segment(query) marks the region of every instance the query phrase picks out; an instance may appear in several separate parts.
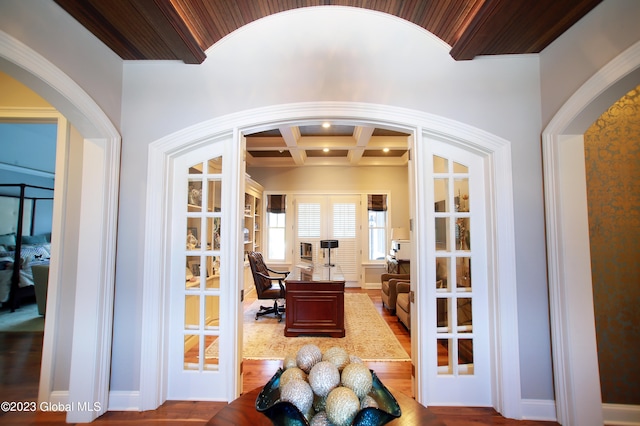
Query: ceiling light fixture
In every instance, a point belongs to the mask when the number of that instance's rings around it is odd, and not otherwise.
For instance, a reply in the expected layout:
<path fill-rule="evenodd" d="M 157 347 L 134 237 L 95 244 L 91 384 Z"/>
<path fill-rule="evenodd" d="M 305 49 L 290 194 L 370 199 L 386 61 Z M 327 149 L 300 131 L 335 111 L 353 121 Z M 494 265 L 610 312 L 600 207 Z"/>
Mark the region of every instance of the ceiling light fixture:
<path fill-rule="evenodd" d="M 388 153 L 390 151 L 389 148 L 383 148 L 383 152 L 386 153 Z"/>
<path fill-rule="evenodd" d="M 323 148 L 323 152 L 327 153 L 328 152 L 331 150 L 328 148 Z"/>
<path fill-rule="evenodd" d="M 331 123 L 327 122 L 324 122 L 322 125 L 322 127 L 326 129 L 327 128 L 331 127 Z"/>

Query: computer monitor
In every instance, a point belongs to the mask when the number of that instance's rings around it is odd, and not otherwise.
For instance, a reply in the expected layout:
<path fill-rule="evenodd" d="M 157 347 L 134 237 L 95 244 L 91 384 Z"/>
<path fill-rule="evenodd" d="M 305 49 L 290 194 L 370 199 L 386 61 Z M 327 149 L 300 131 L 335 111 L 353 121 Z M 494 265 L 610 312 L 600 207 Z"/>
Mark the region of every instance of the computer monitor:
<path fill-rule="evenodd" d="M 300 242 L 300 260 L 302 263 L 312 265 L 313 263 L 313 244 L 308 242 Z"/>

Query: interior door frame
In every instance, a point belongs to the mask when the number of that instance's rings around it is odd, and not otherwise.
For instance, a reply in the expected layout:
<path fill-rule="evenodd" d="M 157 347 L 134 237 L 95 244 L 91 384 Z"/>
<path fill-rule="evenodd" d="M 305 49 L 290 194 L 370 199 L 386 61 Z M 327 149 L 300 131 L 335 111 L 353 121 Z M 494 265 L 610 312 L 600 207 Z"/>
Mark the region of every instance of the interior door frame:
<path fill-rule="evenodd" d="M 59 271 L 52 270 L 53 278 L 50 282 L 42 355 L 41 374 L 38 399 L 42 401 L 76 404 L 92 401 L 100 404 L 100 410 L 69 411 L 65 419 L 71 423 L 92 421 L 107 410 L 109 399 L 114 292 L 115 282 L 116 235 L 118 204 L 121 139 L 116 128 L 101 108 L 79 85 L 52 63 L 28 46 L 0 30 L 0 70 L 21 82 L 47 101 L 65 118 L 57 121 L 67 129 L 59 131 L 57 135 L 67 130 L 70 122 L 83 136 L 83 167 L 80 206 L 76 206 L 79 212 L 79 236 L 77 244 L 77 276 L 82 278 L 75 281 L 75 300 L 66 306 L 54 287 L 59 278 Z M 64 203 L 68 183 L 65 170 L 61 170 L 60 180 L 56 179 L 54 194 L 54 214 L 51 232 L 62 237 L 66 210 Z M 54 374 L 59 373 L 64 356 L 58 356 L 64 345 L 68 345 L 71 338 L 71 347 L 66 349 L 71 356 L 68 390 L 53 391 Z M 70 334 L 66 336 L 56 326 L 56 321 L 64 310 L 73 311 L 73 331 L 63 330 Z M 59 241 L 52 245 L 52 256 L 58 256 L 62 253 L 65 242 Z M 64 159 L 56 159 L 56 176 L 59 166 L 64 167 Z"/>
<path fill-rule="evenodd" d="M 640 82 L 640 42 L 637 42 L 608 63 L 583 84 L 559 110 L 542 133 L 545 209 L 547 228 L 548 270 L 554 375 L 554 384 L 556 399 L 556 417 L 560 424 L 603 424 L 603 417 L 593 303 L 591 272 L 583 265 L 590 265 L 590 255 L 584 155 L 584 133 L 593 122 L 617 100 Z"/>
<path fill-rule="evenodd" d="M 515 248 L 511 156 L 509 141 L 463 123 L 426 113 L 392 106 L 352 102 L 311 102 L 270 106 L 241 112 L 205 121 L 162 138 L 150 144 L 148 161 L 145 252 L 143 288 L 143 319 L 141 363 L 141 410 L 156 409 L 163 401 L 166 394 L 166 381 L 164 377 L 165 350 L 161 333 L 157 333 L 157 325 L 166 323 L 162 302 L 167 297 L 167 282 L 157 267 L 168 260 L 162 243 L 166 240 L 166 218 L 163 214 L 169 184 L 166 180 L 174 156 L 192 144 L 222 133 L 233 133 L 238 146 L 238 150 L 242 149 L 241 136 L 244 132 L 270 128 L 301 120 L 346 119 L 370 125 L 384 125 L 402 128 L 416 137 L 415 149 L 429 149 L 429 138 L 436 138 L 481 153 L 487 157 L 489 180 L 493 185 L 488 193 L 490 233 L 495 239 L 490 246 L 494 251 L 487 256 L 491 259 L 490 269 L 495 283 L 492 289 L 495 298 L 493 308 L 497 313 L 491 329 L 495 338 L 494 363 L 492 372 L 493 406 L 506 417 L 521 418 L 520 379 L 515 261 Z M 419 296 L 415 303 L 418 320 L 412 340 L 416 340 L 417 352 L 412 354 L 415 367 L 416 399 L 420 402 L 426 401 L 426 377 L 422 367 L 425 361 L 419 323 L 427 320 L 426 313 L 419 312 L 424 303 Z M 416 230 L 427 229 L 426 220 L 429 211 L 422 200 L 416 198 L 416 209 L 410 214 Z M 426 167 L 421 163 L 420 155 L 415 155 L 414 197 L 424 191 Z M 418 290 L 425 284 L 426 273 L 415 261 Z M 412 243 L 416 260 L 425 252 L 424 241 Z M 240 386 L 236 383 L 230 386 L 229 401 L 238 396 Z M 239 378 L 240 354 L 235 353 L 237 372 L 231 376 Z M 234 309 L 242 309 L 239 303 L 234 305 Z M 238 257 L 240 271 L 242 256 Z"/>

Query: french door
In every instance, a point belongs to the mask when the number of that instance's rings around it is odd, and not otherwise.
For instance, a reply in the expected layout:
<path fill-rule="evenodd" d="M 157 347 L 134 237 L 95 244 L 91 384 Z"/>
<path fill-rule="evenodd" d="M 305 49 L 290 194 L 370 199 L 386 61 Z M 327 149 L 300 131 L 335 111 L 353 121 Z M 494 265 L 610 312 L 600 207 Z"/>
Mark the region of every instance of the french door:
<path fill-rule="evenodd" d="M 427 286 L 428 311 L 433 315 L 427 330 L 429 352 L 427 369 L 428 373 L 428 405 L 443 405 L 492 406 L 492 396 L 489 326 L 486 220 L 483 158 L 453 146 L 435 142 L 432 151 L 433 176 L 431 187 L 433 194 L 433 229 L 430 234 L 428 251 L 432 271 L 428 273 Z"/>
<path fill-rule="evenodd" d="M 328 263 L 328 249 L 320 249 L 320 240 L 331 239 L 338 240 L 339 246 L 331 250 L 331 263 L 340 266 L 346 281 L 358 282 L 360 274 L 360 228 L 359 224 L 360 210 L 360 197 L 356 195 L 314 195 L 312 196 L 297 196 L 294 201 L 296 212 L 294 247 L 299 247 L 301 242 L 310 242 L 313 246 L 313 259 L 315 263 L 324 264 Z M 298 251 L 296 251 L 296 261 L 300 260 Z"/>
<path fill-rule="evenodd" d="M 231 332 L 231 291 L 236 258 L 233 254 L 234 240 L 238 238 L 237 227 L 231 214 L 235 182 L 233 178 L 233 161 L 229 153 L 229 142 L 212 143 L 182 156 L 174 161 L 171 241 L 169 245 L 171 264 L 171 281 L 170 298 L 168 302 L 170 323 L 168 341 L 168 386 L 167 399 L 196 400 L 227 400 L 229 396 L 228 383 L 232 383 L 232 351 L 228 350 L 236 344 Z"/>

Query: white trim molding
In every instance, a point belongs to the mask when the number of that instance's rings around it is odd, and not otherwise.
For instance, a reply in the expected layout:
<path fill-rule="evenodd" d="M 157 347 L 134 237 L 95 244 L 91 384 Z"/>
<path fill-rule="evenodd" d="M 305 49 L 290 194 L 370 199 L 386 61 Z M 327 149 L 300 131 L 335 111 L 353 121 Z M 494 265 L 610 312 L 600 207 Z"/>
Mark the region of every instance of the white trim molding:
<path fill-rule="evenodd" d="M 493 223 L 495 237 L 492 242 L 493 276 L 495 283 L 492 296 L 497 313 L 493 325 L 496 336 L 493 345 L 495 355 L 494 368 L 494 407 L 506 417 L 521 418 L 521 404 L 515 261 L 515 245 L 510 145 L 507 141 L 464 124 L 419 111 L 383 105 L 342 102 L 311 102 L 271 106 L 227 115 L 197 124 L 157 140 L 149 145 L 144 254 L 141 372 L 140 381 L 140 410 L 156 409 L 166 398 L 166 334 L 167 288 L 161 266 L 167 263 L 165 245 L 169 237 L 166 233 L 167 203 L 171 183 L 167 181 L 170 171 L 172 157 L 218 135 L 231 132 L 238 137 L 244 131 L 256 131 L 298 121 L 314 119 L 336 119 L 356 121 L 361 124 L 384 124 L 405 129 L 416 136 L 425 133 L 471 150 L 482 152 L 490 164 L 489 181 L 492 204 L 489 214 Z M 418 401 L 424 393 L 420 388 L 427 381 L 418 361 L 416 367 L 416 382 Z M 237 384 L 227 384 L 228 389 L 238 389 Z M 414 362 L 420 358 L 420 354 L 414 354 Z M 417 215 L 416 222 L 424 219 Z M 238 138 L 238 151 L 242 147 Z"/>
<path fill-rule="evenodd" d="M 522 419 L 538 421 L 556 421 L 556 406 L 554 400 L 523 399 L 522 404 Z"/>
<path fill-rule="evenodd" d="M 0 30 L 0 70 L 22 82 L 45 99 L 66 118 L 64 126 L 71 122 L 84 138 L 83 170 L 91 170 L 90 183 L 82 181 L 83 191 L 92 191 L 91 197 L 83 197 L 80 212 L 79 245 L 81 255 L 78 264 L 76 291 L 83 298 L 74 305 L 74 323 L 70 370 L 69 389 L 55 392 L 68 392 L 67 402 L 75 405 L 90 402 L 99 404 L 100 410 L 72 411 L 67 413 L 67 422 L 89 422 L 101 415 L 107 408 L 110 377 L 115 269 L 115 250 L 121 140 L 118 132 L 105 113 L 81 87 L 52 63 L 23 43 Z M 55 319 L 59 316 L 61 305 L 58 295 L 50 286 L 47 310 L 39 395 L 39 401 L 50 401 L 56 397 L 53 388 L 53 375 L 56 364 L 56 334 Z M 64 207 L 56 207 L 63 201 L 59 198 L 54 200 L 54 217 L 52 233 L 62 235 L 65 217 Z M 56 184 L 55 194 L 66 195 L 65 177 Z M 64 255 L 61 242 L 52 247 L 55 257 Z M 91 356 L 87 356 L 87 348 L 91 349 Z"/>
<path fill-rule="evenodd" d="M 589 242 L 587 220 L 584 163 L 584 133 L 589 125 L 616 100 L 636 85 L 640 78 L 640 41 L 619 55 L 594 75 L 575 92 L 552 119 L 542 135 L 544 176 L 545 210 L 547 227 L 548 269 L 550 296 L 550 309 L 557 417 L 559 423 L 569 425 L 602 425 L 603 418 L 590 270 L 585 271 L 584 265 L 590 265 Z"/>
<path fill-rule="evenodd" d="M 614 426 L 640 426 L 640 405 L 611 404 L 605 403 L 602 408 L 603 410 L 604 424 Z"/>

